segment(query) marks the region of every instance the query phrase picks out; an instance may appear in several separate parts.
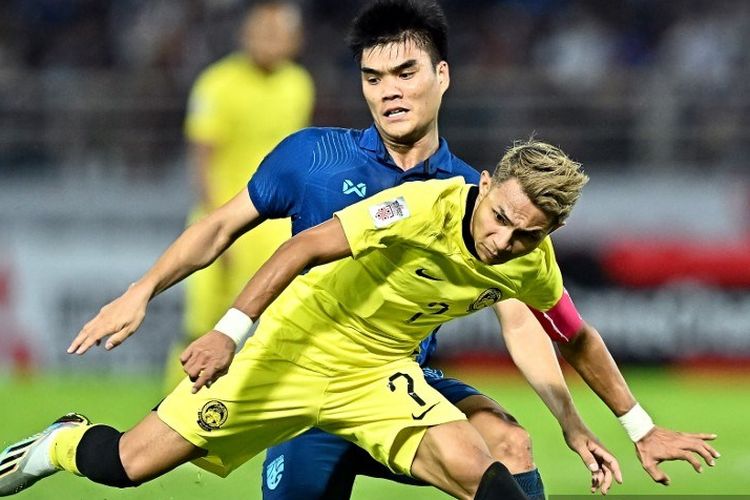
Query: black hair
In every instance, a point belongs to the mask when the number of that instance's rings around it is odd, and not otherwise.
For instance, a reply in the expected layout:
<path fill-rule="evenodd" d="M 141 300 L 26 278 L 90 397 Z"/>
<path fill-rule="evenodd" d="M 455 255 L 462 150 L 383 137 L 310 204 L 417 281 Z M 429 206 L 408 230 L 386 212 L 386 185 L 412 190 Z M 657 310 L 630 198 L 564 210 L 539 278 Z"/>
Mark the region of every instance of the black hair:
<path fill-rule="evenodd" d="M 379 45 L 410 40 L 415 42 L 430 54 L 433 65 L 442 60 L 447 60 L 447 35 L 448 27 L 446 17 L 441 7 L 434 0 L 375 0 L 364 8 L 352 22 L 347 41 L 356 61 L 361 62 L 363 50 Z"/>

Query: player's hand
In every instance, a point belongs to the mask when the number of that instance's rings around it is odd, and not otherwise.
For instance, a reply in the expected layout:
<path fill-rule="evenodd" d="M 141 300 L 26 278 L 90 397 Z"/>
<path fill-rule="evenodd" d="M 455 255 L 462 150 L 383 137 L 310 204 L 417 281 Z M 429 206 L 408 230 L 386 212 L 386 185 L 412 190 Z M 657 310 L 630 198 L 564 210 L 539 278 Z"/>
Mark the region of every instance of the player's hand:
<path fill-rule="evenodd" d="M 150 291 L 136 285 L 132 284 L 125 293 L 100 309 L 99 313 L 83 327 L 67 349 L 68 353 L 81 355 L 94 345 L 99 345 L 104 337 L 109 337 L 105 344 L 105 349 L 110 350 L 119 345 L 139 328 L 145 316 L 150 296 Z"/>
<path fill-rule="evenodd" d="M 678 432 L 656 426 L 635 445 L 637 455 L 643 467 L 655 482 L 667 485 L 671 482 L 669 476 L 658 467 L 661 462 L 675 460 L 683 460 L 689 462 L 698 473 L 702 472 L 701 458 L 710 466 L 715 466 L 715 459 L 721 456 L 708 442 L 716 438 L 716 434 L 705 434 L 701 433 L 695 434 Z"/>
<path fill-rule="evenodd" d="M 194 384 L 191 393 L 196 393 L 204 386 L 208 387 L 219 378 L 227 373 L 233 359 L 236 347 L 234 341 L 228 336 L 216 330 L 212 330 L 191 343 L 183 352 L 180 358 L 184 370 Z"/>
<path fill-rule="evenodd" d="M 622 475 L 618 461 L 598 440 L 586 427 L 574 430 L 566 430 L 564 434 L 566 442 L 571 449 L 578 454 L 591 474 L 591 494 L 601 490 L 602 495 L 606 495 L 611 487 L 613 479 L 622 485 Z"/>

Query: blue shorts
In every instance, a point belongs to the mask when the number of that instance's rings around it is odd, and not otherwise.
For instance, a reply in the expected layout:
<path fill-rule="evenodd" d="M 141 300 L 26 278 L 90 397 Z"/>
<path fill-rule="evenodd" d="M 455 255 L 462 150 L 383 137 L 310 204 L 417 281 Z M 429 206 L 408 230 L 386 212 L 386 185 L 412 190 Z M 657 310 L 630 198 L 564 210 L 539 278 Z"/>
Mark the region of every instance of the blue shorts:
<path fill-rule="evenodd" d="M 312 429 L 289 441 L 268 449 L 262 470 L 262 491 L 264 500 L 291 500 L 302 498 L 309 500 L 338 499 L 350 498 L 356 475 L 362 475 L 387 479 L 401 483 L 419 485 L 426 484 L 406 476 L 394 474 L 375 460 L 364 450 L 345 440 L 316 429 Z M 456 379 L 445 378 L 440 370 L 424 368 L 423 372 L 428 383 L 446 397 L 451 403 L 455 404 L 469 396 L 481 394 L 478 390 Z"/>

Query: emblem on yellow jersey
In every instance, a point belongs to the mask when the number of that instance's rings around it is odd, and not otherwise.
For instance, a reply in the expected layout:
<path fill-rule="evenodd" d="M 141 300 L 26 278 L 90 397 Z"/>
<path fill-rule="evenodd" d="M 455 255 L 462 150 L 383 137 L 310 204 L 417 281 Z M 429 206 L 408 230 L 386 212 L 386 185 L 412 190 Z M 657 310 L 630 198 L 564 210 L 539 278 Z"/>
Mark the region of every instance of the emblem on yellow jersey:
<path fill-rule="evenodd" d="M 480 294 L 476 300 L 471 304 L 469 305 L 468 310 L 470 312 L 479 310 L 492 305 L 502 299 L 502 293 L 500 289 L 496 288 L 489 288 Z"/>

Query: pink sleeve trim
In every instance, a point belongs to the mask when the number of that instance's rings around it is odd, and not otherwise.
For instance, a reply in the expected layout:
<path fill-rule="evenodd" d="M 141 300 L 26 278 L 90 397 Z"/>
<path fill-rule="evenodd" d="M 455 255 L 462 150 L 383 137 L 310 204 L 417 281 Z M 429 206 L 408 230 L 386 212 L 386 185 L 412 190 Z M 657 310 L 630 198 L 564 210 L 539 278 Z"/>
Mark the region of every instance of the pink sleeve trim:
<path fill-rule="evenodd" d="M 567 291 L 563 288 L 563 294 L 557 303 L 551 308 L 546 313 L 530 307 L 529 308 L 540 323 L 550 338 L 556 342 L 569 342 L 576 336 L 583 326 L 583 321 Z"/>

